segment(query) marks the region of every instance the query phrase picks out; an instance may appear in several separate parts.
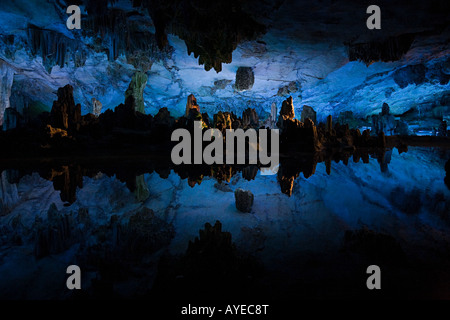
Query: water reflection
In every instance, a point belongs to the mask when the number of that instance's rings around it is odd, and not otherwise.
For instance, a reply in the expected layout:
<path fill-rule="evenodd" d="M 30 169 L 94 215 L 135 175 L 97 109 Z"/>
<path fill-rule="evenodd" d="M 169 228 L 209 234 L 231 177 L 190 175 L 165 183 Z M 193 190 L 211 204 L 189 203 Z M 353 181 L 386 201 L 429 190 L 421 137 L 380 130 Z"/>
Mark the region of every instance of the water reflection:
<path fill-rule="evenodd" d="M 132 157 L 94 160 L 90 159 L 45 159 L 35 162 L 16 162 L 2 163 L 0 169 L 3 173 L 4 180 L 13 185 L 19 182 L 21 178 L 34 172 L 38 173 L 43 178 L 52 182 L 55 190 L 60 191 L 61 200 L 69 205 L 75 202 L 77 189 L 83 188 L 83 177 L 94 177 L 100 173 L 111 177 L 115 176 L 119 181 L 124 182 L 130 191 L 134 192 L 138 201 L 145 201 L 149 195 L 148 189 L 143 178 L 143 174 L 157 172 L 162 179 L 167 179 L 172 169 L 181 179 L 186 179 L 189 186 L 193 187 L 200 184 L 205 177 L 212 177 L 219 182 L 229 182 L 236 173 L 242 173 L 242 177 L 249 181 L 254 180 L 261 168 L 257 165 L 173 165 L 170 158 L 164 157 Z M 306 179 L 315 174 L 317 164 L 323 162 L 326 166 L 326 172 L 331 175 L 331 162 L 348 164 L 350 159 L 355 163 L 362 161 L 366 165 L 371 157 L 377 159 L 381 172 L 387 172 L 392 154 L 392 149 L 374 148 L 372 149 L 358 149 L 352 153 L 314 154 L 306 154 L 295 157 L 291 156 L 285 157 L 281 156 L 277 177 L 282 193 L 291 196 L 293 191 L 294 181 L 302 174 Z M 407 148 L 399 149 L 399 153 L 406 152 Z"/>

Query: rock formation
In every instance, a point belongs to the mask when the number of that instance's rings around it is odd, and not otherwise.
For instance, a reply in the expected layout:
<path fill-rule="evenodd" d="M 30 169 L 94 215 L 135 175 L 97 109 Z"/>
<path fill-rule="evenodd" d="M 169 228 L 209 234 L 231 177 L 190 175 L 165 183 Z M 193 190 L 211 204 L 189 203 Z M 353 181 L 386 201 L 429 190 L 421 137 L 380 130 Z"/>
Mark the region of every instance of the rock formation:
<path fill-rule="evenodd" d="M 5 110 L 10 107 L 10 100 L 12 84 L 13 84 L 14 70 L 7 65 L 3 60 L 0 60 L 0 125 L 2 125 Z"/>
<path fill-rule="evenodd" d="M 416 65 L 409 65 L 401 68 L 397 70 L 393 73 L 393 78 L 397 85 L 402 89 L 406 87 L 410 84 L 420 85 L 425 81 L 426 67 L 420 63 Z"/>
<path fill-rule="evenodd" d="M 185 115 L 187 118 L 189 115 L 189 113 L 191 109 L 198 110 L 196 111 L 200 112 L 200 108 L 194 95 L 192 94 L 190 94 L 187 99 Z"/>
<path fill-rule="evenodd" d="M 254 75 L 253 71 L 251 67 L 239 67 L 237 70 L 236 74 L 235 87 L 237 91 L 242 91 L 249 90 L 253 87 L 254 81 Z"/>
<path fill-rule="evenodd" d="M 285 96 L 289 95 L 298 91 L 299 89 L 298 85 L 296 81 L 292 81 L 287 85 L 283 86 L 278 89 L 277 95 L 280 96 Z"/>
<path fill-rule="evenodd" d="M 92 108 L 91 113 L 94 114 L 97 118 L 101 113 L 102 107 L 102 103 L 95 98 L 92 98 L 91 102 L 92 104 Z"/>
<path fill-rule="evenodd" d="M 448 136 L 447 127 L 447 122 L 445 121 L 441 121 L 441 122 L 438 128 L 437 135 L 442 137 L 446 137 Z"/>
<path fill-rule="evenodd" d="M 0 179 L 0 216 L 1 216 L 9 212 L 19 201 L 19 197 L 17 188 L 16 184 L 13 184 L 8 181 L 8 173 L 5 169 L 5 171 L 1 172 Z"/>
<path fill-rule="evenodd" d="M 58 99 L 57 101 L 54 101 L 50 114 L 51 120 L 50 124 L 54 127 L 66 130 L 72 132 L 79 130 L 81 119 L 81 105 L 79 104 L 75 105 L 73 94 L 73 87 L 70 85 L 66 85 L 65 87 L 59 88 L 57 93 Z"/>
<path fill-rule="evenodd" d="M 386 135 L 390 135 L 394 134 L 394 130 L 396 126 L 395 118 L 394 116 L 390 114 L 390 109 L 388 104 L 383 102 L 382 111 L 379 115 L 372 115 L 372 128 L 375 134 L 379 135 L 382 131 Z"/>
<path fill-rule="evenodd" d="M 239 188 L 235 190 L 235 200 L 236 208 L 240 211 L 246 213 L 252 212 L 251 211 L 254 199 L 254 195 L 248 190 L 244 190 Z"/>
<path fill-rule="evenodd" d="M 148 78 L 146 74 L 142 72 L 138 71 L 133 76 L 128 88 L 125 93 L 125 99 L 126 99 L 130 96 L 134 96 L 135 106 L 135 110 L 142 113 L 145 113 L 144 97 L 143 96 L 144 90 L 147 83 Z"/>
<path fill-rule="evenodd" d="M 450 189 L 450 159 L 446 162 L 445 166 L 446 178 L 445 176 L 444 181 L 448 188 Z"/>
<path fill-rule="evenodd" d="M 4 131 L 16 128 L 19 124 L 19 120 L 21 116 L 17 110 L 11 107 L 5 110 L 4 114 L 3 125 L 3 129 Z"/>
<path fill-rule="evenodd" d="M 316 114 L 316 113 L 312 107 L 305 105 L 304 104 L 301 114 L 301 121 L 304 122 L 308 118 L 312 120 L 315 125 L 317 123 Z"/>
<path fill-rule="evenodd" d="M 293 104 L 293 100 L 292 97 L 290 97 L 283 101 L 282 106 L 280 111 L 280 115 L 277 122 L 277 126 L 281 129 L 283 128 L 284 121 L 289 120 L 293 120 L 295 116 L 295 112 Z"/>
<path fill-rule="evenodd" d="M 243 112 L 242 117 L 242 124 L 241 124 L 243 128 L 258 128 L 259 126 L 259 119 L 255 109 L 249 108 L 248 108 Z"/>
<path fill-rule="evenodd" d="M 223 132 L 227 129 L 232 129 L 233 118 L 231 113 L 227 112 L 222 112 L 220 111 L 216 114 L 214 114 L 214 127 L 217 128 Z"/>

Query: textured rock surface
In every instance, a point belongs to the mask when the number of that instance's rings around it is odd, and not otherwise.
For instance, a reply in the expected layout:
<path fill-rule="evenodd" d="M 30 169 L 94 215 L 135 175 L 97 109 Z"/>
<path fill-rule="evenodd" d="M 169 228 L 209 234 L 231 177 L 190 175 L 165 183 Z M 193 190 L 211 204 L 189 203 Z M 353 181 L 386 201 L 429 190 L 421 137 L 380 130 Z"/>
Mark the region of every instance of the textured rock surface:
<path fill-rule="evenodd" d="M 51 119 L 51 123 L 54 127 L 62 129 L 71 131 L 75 131 L 79 129 L 81 118 L 81 105 L 79 104 L 75 105 L 73 94 L 73 87 L 67 84 L 65 87 L 58 89 L 58 100 L 54 101 L 50 115 L 52 120 Z"/>
<path fill-rule="evenodd" d="M 255 80 L 254 77 L 254 73 L 251 67 L 239 67 L 237 70 L 236 75 L 235 86 L 237 91 L 243 91 L 252 89 Z"/>
<path fill-rule="evenodd" d="M 251 212 L 252 206 L 253 206 L 254 196 L 249 190 L 244 190 L 239 188 L 235 190 L 235 198 L 236 208 L 240 211 L 246 213 L 247 213 Z"/>
<path fill-rule="evenodd" d="M 144 97 L 143 96 L 144 90 L 147 83 L 148 78 L 147 75 L 141 72 L 136 72 L 133 76 L 129 86 L 126 92 L 125 93 L 125 99 L 126 99 L 130 96 L 134 97 L 136 111 L 143 113 L 145 113 Z"/>
<path fill-rule="evenodd" d="M 312 107 L 305 105 L 304 104 L 301 114 L 301 121 L 304 122 L 308 118 L 311 120 L 316 124 L 317 122 L 316 114 L 317 114 Z"/>

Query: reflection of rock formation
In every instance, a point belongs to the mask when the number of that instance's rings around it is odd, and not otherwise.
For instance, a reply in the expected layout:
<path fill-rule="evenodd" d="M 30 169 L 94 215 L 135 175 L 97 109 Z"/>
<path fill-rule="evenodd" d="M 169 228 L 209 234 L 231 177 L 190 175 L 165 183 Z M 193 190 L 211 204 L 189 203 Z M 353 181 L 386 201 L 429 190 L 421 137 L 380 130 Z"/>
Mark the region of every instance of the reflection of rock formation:
<path fill-rule="evenodd" d="M 9 182 L 8 179 L 8 171 L 4 170 L 1 174 L 0 187 L 0 216 L 6 214 L 18 203 L 19 199 L 18 191 L 16 185 Z"/>
<path fill-rule="evenodd" d="M 245 296 L 255 276 L 258 276 L 261 268 L 257 261 L 250 256 L 241 253 L 237 250 L 230 233 L 222 231 L 222 224 L 217 220 L 213 227 L 210 223 L 205 223 L 205 228 L 199 231 L 199 237 L 196 237 L 194 241 L 190 241 L 185 254 L 181 259 L 174 259 L 162 261 L 159 267 L 159 272 L 153 288 L 155 296 L 182 297 L 188 295 L 196 297 L 210 297 L 211 285 L 221 289 L 215 292 L 216 297 L 224 298 L 232 293 Z M 237 286 L 244 289 L 238 293 L 234 292 Z"/>
<path fill-rule="evenodd" d="M 401 247 L 396 240 L 392 236 L 370 230 L 366 228 L 364 228 L 357 230 L 346 230 L 344 237 L 344 250 L 350 251 L 361 254 L 372 260 L 371 263 L 382 262 L 399 262 L 404 261 L 405 255 Z"/>
<path fill-rule="evenodd" d="M 363 43 L 356 43 L 348 44 L 349 50 L 349 60 L 354 61 L 359 60 L 365 62 L 366 64 L 370 64 L 376 61 L 395 61 L 401 58 L 409 49 L 414 39 L 414 34 L 404 34 L 398 36 L 390 37 L 384 40 L 374 41 Z"/>
<path fill-rule="evenodd" d="M 236 207 L 239 211 L 246 213 L 251 212 L 251 210 L 253 203 L 254 199 L 254 195 L 248 190 L 244 190 L 239 188 L 237 189 L 236 189 L 234 193 L 235 197 L 235 201 Z"/>
<path fill-rule="evenodd" d="M 68 249 L 74 242 L 74 222 L 70 216 L 59 212 L 55 204 L 52 204 L 47 213 L 47 217 L 46 221 L 37 217 L 34 228 L 36 230 L 34 251 L 36 258 L 41 258 L 51 254 L 55 254 L 60 253 Z"/>
<path fill-rule="evenodd" d="M 147 200 L 150 195 L 150 192 L 146 183 L 144 175 L 140 175 L 136 177 L 136 188 L 134 192 L 136 197 L 137 201 L 142 202 L 146 200 Z"/>
<path fill-rule="evenodd" d="M 61 192 L 61 200 L 65 202 L 73 203 L 76 199 L 76 194 L 77 188 L 83 188 L 83 177 L 84 173 L 80 166 L 76 165 L 68 165 L 56 169 L 52 169 L 45 174 L 45 178 L 53 182 L 54 189 Z"/>

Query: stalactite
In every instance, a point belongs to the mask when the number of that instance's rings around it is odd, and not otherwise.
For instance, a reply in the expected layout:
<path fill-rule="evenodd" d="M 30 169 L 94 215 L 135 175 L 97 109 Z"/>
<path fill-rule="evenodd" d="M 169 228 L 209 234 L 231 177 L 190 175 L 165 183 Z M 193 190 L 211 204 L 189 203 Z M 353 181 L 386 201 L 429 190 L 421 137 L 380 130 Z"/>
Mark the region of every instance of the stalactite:
<path fill-rule="evenodd" d="M 2 60 L 0 60 L 0 125 L 4 124 L 3 123 L 3 119 L 5 110 L 10 107 L 10 100 L 12 84 L 13 84 L 14 70 L 7 64 Z"/>
<path fill-rule="evenodd" d="M 58 65 L 63 68 L 68 59 L 68 52 L 71 56 L 76 66 L 84 65 L 86 58 L 86 53 L 84 48 L 82 48 L 78 41 L 69 38 L 60 33 L 51 30 L 41 29 L 32 25 L 29 25 L 27 31 L 29 44 L 31 51 L 34 55 L 39 55 L 42 57 L 44 65 L 49 73 L 53 66 Z"/>
<path fill-rule="evenodd" d="M 404 34 L 396 37 L 390 37 L 382 41 L 374 41 L 366 43 L 347 44 L 349 50 L 348 55 L 350 61 L 362 61 L 368 64 L 378 61 L 386 62 L 399 60 L 409 49 L 415 37 L 414 34 Z"/>

